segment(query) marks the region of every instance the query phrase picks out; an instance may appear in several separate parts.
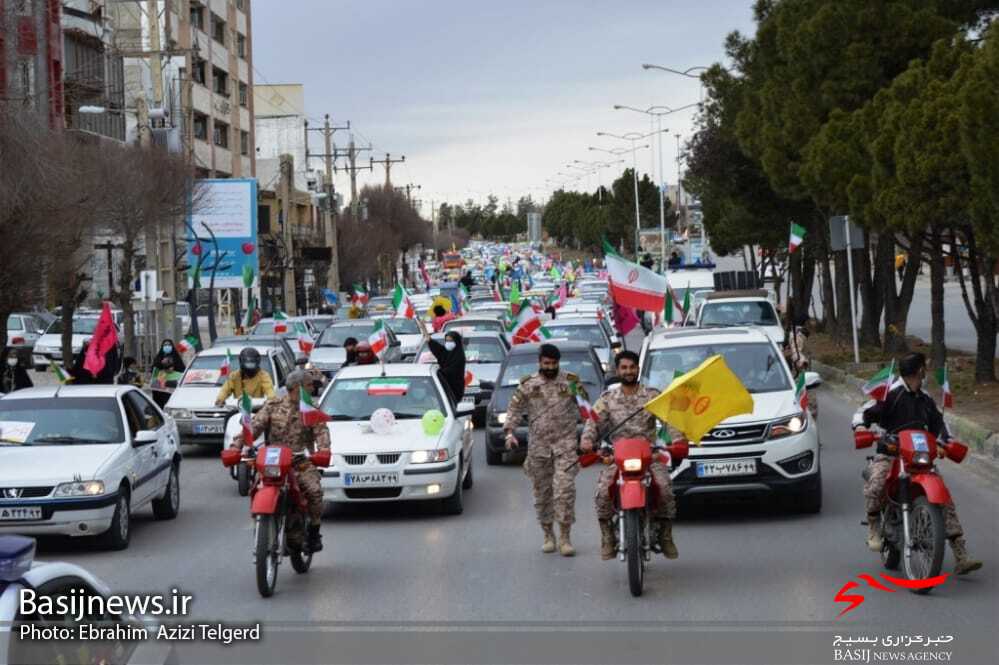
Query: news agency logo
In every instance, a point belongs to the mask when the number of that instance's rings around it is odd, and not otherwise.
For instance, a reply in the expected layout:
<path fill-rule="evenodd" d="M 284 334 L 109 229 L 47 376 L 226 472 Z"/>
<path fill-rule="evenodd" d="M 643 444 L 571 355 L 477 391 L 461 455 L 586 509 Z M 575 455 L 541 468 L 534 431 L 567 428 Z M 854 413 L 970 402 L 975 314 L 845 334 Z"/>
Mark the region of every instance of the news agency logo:
<path fill-rule="evenodd" d="M 911 580 L 898 578 L 881 573 L 879 577 L 891 584 L 907 590 L 915 590 L 926 589 L 942 585 L 949 576 L 949 573 L 930 578 L 919 580 Z M 858 582 L 851 580 L 842 586 L 835 596 L 834 602 L 849 604 L 846 608 L 841 611 L 837 619 L 842 617 L 849 612 L 855 609 L 865 602 L 865 597 L 858 593 L 847 593 L 861 586 Z M 870 587 L 883 592 L 893 593 L 898 590 L 885 585 L 867 573 L 856 576 Z"/>

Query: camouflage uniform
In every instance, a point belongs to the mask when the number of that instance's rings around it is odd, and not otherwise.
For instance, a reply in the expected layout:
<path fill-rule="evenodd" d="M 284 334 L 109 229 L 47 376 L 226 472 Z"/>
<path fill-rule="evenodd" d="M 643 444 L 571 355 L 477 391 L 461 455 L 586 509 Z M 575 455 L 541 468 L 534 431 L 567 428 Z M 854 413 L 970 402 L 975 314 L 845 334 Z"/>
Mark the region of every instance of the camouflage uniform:
<path fill-rule="evenodd" d="M 871 461 L 869 465 L 869 478 L 865 483 L 863 492 L 865 499 L 866 511 L 868 515 L 878 515 L 885 501 L 885 491 L 886 483 L 896 456 L 878 453 Z M 943 513 L 946 537 L 955 538 L 963 535 L 963 529 L 957 515 L 954 503 L 951 501 L 943 506 Z"/>
<path fill-rule="evenodd" d="M 294 452 L 324 450 L 330 449 L 329 431 L 324 423 L 308 427 L 304 425 L 299 410 L 299 399 L 297 389 L 282 399 L 271 399 L 251 418 L 254 440 L 265 432 L 267 443 L 286 445 Z M 321 522 L 323 510 L 323 496 L 320 473 L 309 459 L 299 458 L 293 463 L 299 488 L 306 499 L 311 523 L 317 525 Z M 301 522 L 293 521 L 288 527 L 288 538 L 290 543 L 302 542 Z M 243 444 L 241 435 L 233 439 L 233 447 L 239 447 Z"/>
<path fill-rule="evenodd" d="M 656 417 L 641 408 L 648 402 L 659 395 L 659 390 L 639 384 L 636 394 L 627 395 L 622 388 L 614 388 L 605 392 L 595 403 L 593 409 L 598 420 L 587 420 L 582 436 L 582 441 L 592 443 L 595 449 L 599 442 L 598 428 L 609 429 L 620 423 L 637 410 L 642 410 L 613 433 L 612 442 L 624 438 L 642 438 L 655 443 L 656 431 Z M 649 468 L 658 490 L 660 499 L 653 515 L 654 520 L 675 519 L 676 507 L 669 471 L 665 463 L 654 461 Z M 609 464 L 599 475 L 595 497 L 595 506 L 598 519 L 603 520 L 610 519 L 614 513 L 610 492 L 617 470 L 615 466 Z"/>
<path fill-rule="evenodd" d="M 533 483 L 537 519 L 543 525 L 549 525 L 556 521 L 561 524 L 572 524 L 575 520 L 575 477 L 579 471 L 576 428 L 579 418 L 579 409 L 570 385 L 575 382 L 585 397 L 585 391 L 575 374 L 560 371 L 556 378 L 549 380 L 536 373 L 522 379 L 510 400 L 505 427 L 506 434 L 511 436 L 524 415 L 528 416 L 529 440 L 524 470 Z"/>

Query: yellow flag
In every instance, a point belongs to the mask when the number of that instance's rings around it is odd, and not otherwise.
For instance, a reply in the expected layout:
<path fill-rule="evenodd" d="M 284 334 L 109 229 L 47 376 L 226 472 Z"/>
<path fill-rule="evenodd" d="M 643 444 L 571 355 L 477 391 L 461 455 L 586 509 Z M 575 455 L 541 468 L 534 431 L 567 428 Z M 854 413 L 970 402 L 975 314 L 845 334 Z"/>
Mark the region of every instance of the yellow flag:
<path fill-rule="evenodd" d="M 444 308 L 445 312 L 450 312 L 452 308 L 452 303 L 451 299 L 440 294 L 439 296 L 435 297 L 428 309 L 428 314 L 432 316 L 434 308 L 439 305 Z"/>
<path fill-rule="evenodd" d="M 707 359 L 698 367 L 678 377 L 658 396 L 646 404 L 644 408 L 661 420 L 671 424 L 685 434 L 690 441 L 699 444 L 702 437 L 725 418 L 752 412 L 754 407 L 753 398 L 739 379 L 728 367 L 721 355 L 716 355 Z"/>

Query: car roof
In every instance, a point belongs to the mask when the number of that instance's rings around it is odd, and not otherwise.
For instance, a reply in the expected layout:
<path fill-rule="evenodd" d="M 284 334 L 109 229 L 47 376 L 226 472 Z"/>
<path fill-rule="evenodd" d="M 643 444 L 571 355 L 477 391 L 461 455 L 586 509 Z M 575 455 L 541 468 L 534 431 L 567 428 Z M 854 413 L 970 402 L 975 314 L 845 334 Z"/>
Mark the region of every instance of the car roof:
<path fill-rule="evenodd" d="M 335 380 L 351 378 L 380 378 L 383 374 L 387 377 L 419 377 L 423 376 L 430 377 L 434 376 L 437 368 L 435 364 L 390 363 L 388 364 L 354 365 L 343 367 L 337 372 Z"/>
<path fill-rule="evenodd" d="M 577 352 L 588 353 L 592 348 L 589 343 L 576 341 L 565 341 L 559 340 L 555 342 L 547 342 L 555 345 L 562 353 Z M 540 349 L 541 343 L 515 344 L 510 351 L 510 355 L 537 355 Z"/>
<path fill-rule="evenodd" d="M 763 330 L 753 327 L 742 326 L 738 327 L 710 328 L 684 328 L 661 330 L 654 333 L 649 343 L 649 349 L 671 348 L 681 346 L 694 346 L 706 343 L 722 344 L 743 343 L 770 343 L 770 339 Z"/>
<path fill-rule="evenodd" d="M 570 316 L 566 316 L 564 317 L 559 317 L 545 324 L 545 327 L 577 326 L 600 326 L 599 319 L 592 317 Z"/>
<path fill-rule="evenodd" d="M 221 356 L 226 355 L 226 351 L 231 350 L 233 347 L 244 348 L 250 347 L 255 348 L 259 353 L 275 355 L 283 352 L 278 346 L 263 345 L 259 345 L 248 342 L 239 344 L 231 343 L 223 343 L 229 346 L 215 346 L 205 349 L 198 353 L 196 357 L 207 356 Z"/>
<path fill-rule="evenodd" d="M 707 294 L 705 299 L 708 301 L 738 299 L 747 299 L 756 300 L 761 299 L 768 300 L 768 292 L 761 289 L 759 290 L 743 290 L 717 291 Z"/>
<path fill-rule="evenodd" d="M 20 390 L 8 394 L 3 397 L 4 400 L 48 398 L 83 397 L 114 397 L 129 391 L 134 386 L 122 385 L 92 384 L 75 386 L 70 384 L 62 385 L 39 386 Z"/>
<path fill-rule="evenodd" d="M 288 322 L 302 322 L 307 320 L 313 317 L 301 316 L 291 316 L 284 319 Z M 259 320 L 255 326 L 261 323 L 273 322 L 276 320 L 272 317 L 267 317 Z"/>

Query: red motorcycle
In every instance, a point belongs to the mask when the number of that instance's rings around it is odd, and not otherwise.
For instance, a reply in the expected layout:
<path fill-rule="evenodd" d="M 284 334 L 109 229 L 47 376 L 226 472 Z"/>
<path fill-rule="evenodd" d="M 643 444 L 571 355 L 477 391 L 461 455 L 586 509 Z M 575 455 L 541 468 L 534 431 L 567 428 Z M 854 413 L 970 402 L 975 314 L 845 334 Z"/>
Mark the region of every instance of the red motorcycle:
<path fill-rule="evenodd" d="M 313 555 L 305 543 L 301 550 L 286 547 L 286 534 L 289 527 L 299 527 L 304 537 L 309 523 L 306 498 L 299 488 L 293 462 L 298 459 L 308 458 L 318 467 L 329 466 L 331 456 L 328 450 L 318 451 L 308 455 L 305 451 L 295 452 L 285 445 L 263 445 L 258 448 L 253 463 L 256 473 L 256 481 L 250 489 L 251 513 L 255 522 L 254 539 L 255 543 L 254 558 L 258 591 L 264 598 L 273 595 L 276 584 L 278 568 L 283 557 L 288 556 L 295 571 L 301 574 L 308 572 Z M 222 451 L 222 462 L 228 468 L 244 462 L 242 450 L 231 448 Z"/>
<path fill-rule="evenodd" d="M 929 432 L 918 429 L 904 429 L 895 434 L 880 435 L 866 430 L 855 431 L 854 436 L 856 449 L 867 448 L 882 439 L 890 454 L 896 454 L 885 488 L 886 500 L 880 516 L 880 530 L 882 538 L 881 560 L 886 569 L 896 570 L 901 560 L 906 577 L 910 580 L 924 580 L 938 576 L 942 567 L 946 537 L 944 524 L 943 507 L 952 500 L 943 479 L 935 471 L 935 461 L 940 451 L 957 464 L 964 460 L 968 449 L 964 444 L 953 440 L 947 443 L 939 441 Z M 916 594 L 927 594 L 933 586 L 911 588 Z M 870 475 L 870 467 L 866 467 L 862 474 L 866 482 Z"/>
<path fill-rule="evenodd" d="M 646 439 L 619 439 L 612 444 L 603 441 L 599 454 L 606 458 L 612 457 L 617 470 L 610 490 L 615 512 L 612 518 L 612 525 L 618 533 L 618 560 L 626 561 L 630 591 L 633 596 L 640 596 L 643 592 L 645 567 L 654 552 L 660 552 L 658 533 L 654 533 L 651 517 L 659 503 L 658 489 L 653 482 L 650 467 L 654 460 L 674 466 L 689 454 L 689 446 L 685 440 L 678 440 L 667 446 L 654 446 Z M 581 457 L 581 466 L 588 466 L 598 460 L 598 452 Z"/>

